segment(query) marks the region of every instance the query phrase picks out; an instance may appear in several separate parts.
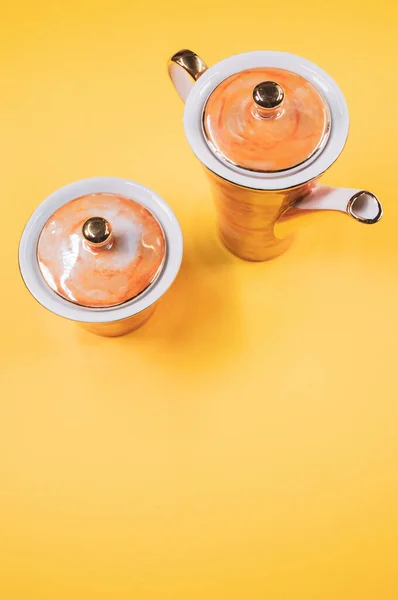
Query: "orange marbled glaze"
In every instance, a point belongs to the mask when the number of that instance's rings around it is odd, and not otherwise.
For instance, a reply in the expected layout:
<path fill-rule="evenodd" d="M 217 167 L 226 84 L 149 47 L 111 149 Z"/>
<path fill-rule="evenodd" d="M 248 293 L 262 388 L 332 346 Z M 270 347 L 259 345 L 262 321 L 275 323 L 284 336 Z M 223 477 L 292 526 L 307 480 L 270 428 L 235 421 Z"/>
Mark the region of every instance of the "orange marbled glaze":
<path fill-rule="evenodd" d="M 204 116 L 204 128 L 210 146 L 223 158 L 241 167 L 256 171 L 265 172 L 281 171 L 303 163 L 326 141 L 330 125 L 329 108 L 321 95 L 311 83 L 299 75 L 282 69 L 270 68 L 255 68 L 240 72 L 227 78 L 213 91 L 206 104 Z M 274 117 L 266 118 L 259 116 L 252 96 L 255 86 L 264 81 L 274 81 L 284 89 L 284 101 L 279 110 L 274 113 Z"/>
<path fill-rule="evenodd" d="M 92 307 L 106 307 L 118 305 L 135 297 L 143 291 L 153 282 L 160 271 L 165 259 L 166 249 L 165 237 L 161 226 L 149 210 L 132 200 L 114 194 L 98 193 L 81 197 L 66 204 L 54 213 L 43 228 L 38 243 L 37 252 L 39 267 L 46 282 L 53 290 L 66 299 L 83 306 Z M 96 249 L 89 246 L 83 236 L 82 226 L 89 217 L 104 217 L 111 225 L 113 233 L 113 242 L 111 246 Z"/>

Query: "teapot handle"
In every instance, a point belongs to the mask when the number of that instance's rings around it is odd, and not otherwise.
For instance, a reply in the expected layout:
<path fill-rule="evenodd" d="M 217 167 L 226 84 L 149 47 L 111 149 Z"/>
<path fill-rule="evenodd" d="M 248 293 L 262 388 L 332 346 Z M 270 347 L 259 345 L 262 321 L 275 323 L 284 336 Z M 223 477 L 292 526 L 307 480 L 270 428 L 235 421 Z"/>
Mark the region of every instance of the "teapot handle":
<path fill-rule="evenodd" d="M 184 102 L 185 102 L 188 95 L 195 82 L 208 68 L 202 59 L 195 53 L 187 49 L 179 51 L 170 58 L 168 62 L 168 69 L 170 77 L 177 91 Z"/>

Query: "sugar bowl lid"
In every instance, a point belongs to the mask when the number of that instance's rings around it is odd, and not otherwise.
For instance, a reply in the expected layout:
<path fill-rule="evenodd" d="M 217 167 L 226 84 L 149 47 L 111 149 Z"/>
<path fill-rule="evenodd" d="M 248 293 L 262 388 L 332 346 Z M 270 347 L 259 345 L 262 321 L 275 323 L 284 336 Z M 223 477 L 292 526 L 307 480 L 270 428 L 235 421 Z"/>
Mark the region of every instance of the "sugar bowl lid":
<path fill-rule="evenodd" d="M 285 69 L 272 67 L 257 67 L 243 70 L 228 77 L 215 88 L 210 95 L 204 108 L 203 123 L 205 137 L 209 146 L 219 159 L 246 170 L 262 173 L 269 173 L 287 170 L 304 163 L 322 150 L 329 136 L 331 121 L 330 111 L 326 100 L 311 82 L 299 74 Z"/>
<path fill-rule="evenodd" d="M 40 232 L 37 247 L 37 260 L 42 277 L 48 286 L 61 297 L 78 305 L 91 308 L 104 308 L 118 306 L 136 297 L 149 287 L 161 273 L 166 258 L 166 241 L 164 232 L 159 222 L 148 209 L 132 199 L 113 193 L 90 193 L 75 199 L 63 205 L 51 215 Z"/>

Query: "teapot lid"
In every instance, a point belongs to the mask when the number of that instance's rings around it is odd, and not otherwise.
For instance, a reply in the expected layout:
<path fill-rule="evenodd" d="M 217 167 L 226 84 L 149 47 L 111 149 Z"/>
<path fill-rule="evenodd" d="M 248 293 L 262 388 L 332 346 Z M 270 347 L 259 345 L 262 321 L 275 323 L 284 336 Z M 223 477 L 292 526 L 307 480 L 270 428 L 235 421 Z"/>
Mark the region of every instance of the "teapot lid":
<path fill-rule="evenodd" d="M 325 99 L 312 83 L 299 74 L 281 68 L 267 67 L 257 67 L 243 70 L 228 77 L 217 86 L 210 95 L 205 105 L 203 117 L 203 126 L 207 144 L 219 159 L 244 169 L 261 173 L 269 173 L 287 170 L 302 164 L 320 152 L 326 144 L 331 129 L 331 119 L 329 107 Z"/>
<path fill-rule="evenodd" d="M 165 262 L 166 250 L 165 234 L 160 224 L 149 210 L 134 200 L 113 193 L 93 193 L 73 200 L 60 207 L 47 221 L 40 234 L 37 247 L 37 258 L 41 274 L 50 288 L 62 297 L 78 305 L 93 308 L 105 308 L 119 305 L 133 299 L 151 285 L 159 275 Z"/>

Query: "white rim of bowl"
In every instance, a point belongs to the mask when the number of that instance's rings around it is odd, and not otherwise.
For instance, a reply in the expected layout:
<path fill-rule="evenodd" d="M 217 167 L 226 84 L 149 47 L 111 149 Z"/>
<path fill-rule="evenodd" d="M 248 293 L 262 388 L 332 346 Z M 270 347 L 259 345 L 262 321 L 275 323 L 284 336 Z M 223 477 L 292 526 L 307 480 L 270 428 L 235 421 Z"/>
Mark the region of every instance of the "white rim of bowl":
<path fill-rule="evenodd" d="M 186 101 L 184 113 L 184 125 L 187 138 L 192 149 L 201 162 L 209 169 L 224 179 L 244 187 L 262 190 L 275 190 L 292 188 L 314 179 L 327 170 L 338 157 L 343 149 L 348 135 L 349 125 L 349 118 L 347 104 L 340 89 L 332 78 L 318 66 L 303 58 L 289 53 L 270 51 L 255 51 L 232 56 L 208 68 L 199 78 L 193 86 Z M 208 98 L 215 88 L 226 78 L 243 70 L 257 67 L 271 67 L 289 70 L 302 76 L 311 82 L 327 101 L 331 115 L 331 130 L 327 141 L 322 151 L 313 158 L 291 169 L 273 173 L 259 173 L 250 171 L 228 164 L 212 152 L 204 136 L 203 129 L 203 112 Z"/>
<path fill-rule="evenodd" d="M 183 240 L 181 228 L 172 210 L 163 199 L 150 189 L 138 183 L 126 179 L 111 177 L 99 177 L 74 182 L 59 189 L 47 197 L 34 212 L 24 229 L 19 246 L 19 263 L 21 274 L 26 286 L 38 302 L 53 313 L 71 320 L 89 323 L 106 323 L 125 319 L 141 312 L 158 301 L 171 285 L 178 273 L 181 264 L 183 252 Z M 101 192 L 118 194 L 136 201 L 150 210 L 162 226 L 166 239 L 166 258 L 162 271 L 154 283 L 137 297 L 118 306 L 105 308 L 89 308 L 74 304 L 55 293 L 43 279 L 37 261 L 37 245 L 40 234 L 47 220 L 63 205 L 75 199 L 88 194 Z"/>

